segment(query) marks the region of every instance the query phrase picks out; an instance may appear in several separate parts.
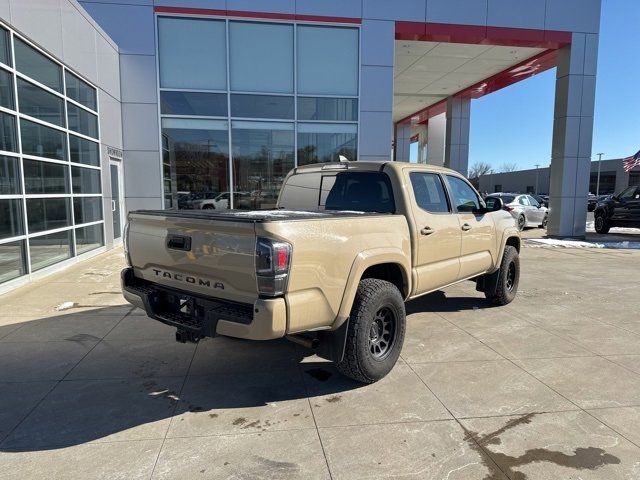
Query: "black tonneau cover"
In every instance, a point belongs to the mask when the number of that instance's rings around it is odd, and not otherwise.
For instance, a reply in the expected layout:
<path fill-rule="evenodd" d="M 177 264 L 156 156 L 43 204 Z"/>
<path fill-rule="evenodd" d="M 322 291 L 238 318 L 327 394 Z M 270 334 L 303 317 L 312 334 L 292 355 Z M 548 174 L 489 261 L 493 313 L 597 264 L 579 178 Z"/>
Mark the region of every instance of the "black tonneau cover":
<path fill-rule="evenodd" d="M 323 220 L 335 218 L 356 217 L 367 217 L 379 215 L 389 215 L 388 213 L 366 212 L 336 210 L 312 211 L 284 209 L 280 210 L 137 210 L 129 213 L 134 214 L 184 218 L 189 219 L 204 219 L 240 222 L 256 222 L 260 223 L 274 221 L 313 220 Z"/>

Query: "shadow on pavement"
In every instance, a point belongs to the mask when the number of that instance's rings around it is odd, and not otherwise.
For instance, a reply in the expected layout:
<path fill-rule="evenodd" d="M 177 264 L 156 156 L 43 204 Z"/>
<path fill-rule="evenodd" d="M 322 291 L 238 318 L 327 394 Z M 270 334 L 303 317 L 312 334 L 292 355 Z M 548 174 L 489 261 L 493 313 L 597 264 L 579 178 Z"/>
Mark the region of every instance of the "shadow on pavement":
<path fill-rule="evenodd" d="M 406 311 L 407 315 L 424 312 L 454 312 L 478 309 L 490 309 L 496 306 L 485 298 L 473 297 L 447 297 L 446 293 L 442 291 L 437 291 L 410 301 L 406 303 Z"/>

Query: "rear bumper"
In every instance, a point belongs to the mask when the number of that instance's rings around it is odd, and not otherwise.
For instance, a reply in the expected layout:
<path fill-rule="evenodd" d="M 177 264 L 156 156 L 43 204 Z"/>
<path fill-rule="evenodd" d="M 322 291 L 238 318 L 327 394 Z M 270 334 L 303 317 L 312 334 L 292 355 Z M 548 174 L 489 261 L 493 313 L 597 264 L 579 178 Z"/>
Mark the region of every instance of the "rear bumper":
<path fill-rule="evenodd" d="M 186 332 L 197 337 L 222 335 L 253 340 L 265 340 L 279 338 L 286 334 L 286 307 L 284 298 L 266 299 L 258 299 L 252 304 L 241 304 L 213 298 L 198 296 L 185 291 L 169 288 L 135 277 L 132 268 L 126 268 L 121 272 L 122 294 L 129 303 L 144 310 L 149 317 L 161 322 L 175 327 L 181 332 Z"/>

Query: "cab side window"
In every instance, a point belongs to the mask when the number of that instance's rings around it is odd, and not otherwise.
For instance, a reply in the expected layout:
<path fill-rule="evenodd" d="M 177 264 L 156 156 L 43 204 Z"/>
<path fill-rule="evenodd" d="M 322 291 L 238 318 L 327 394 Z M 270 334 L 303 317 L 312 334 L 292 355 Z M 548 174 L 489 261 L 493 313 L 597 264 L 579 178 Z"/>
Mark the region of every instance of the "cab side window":
<path fill-rule="evenodd" d="M 419 207 L 428 212 L 433 213 L 449 213 L 449 206 L 442 181 L 439 175 L 431 173 L 411 172 L 410 179 L 416 201 Z"/>
<path fill-rule="evenodd" d="M 458 213 L 471 213 L 480 208 L 480 202 L 478 196 L 473 188 L 465 181 L 457 177 L 447 175 L 447 180 L 449 184 L 452 195 L 452 199 L 455 207 Z"/>

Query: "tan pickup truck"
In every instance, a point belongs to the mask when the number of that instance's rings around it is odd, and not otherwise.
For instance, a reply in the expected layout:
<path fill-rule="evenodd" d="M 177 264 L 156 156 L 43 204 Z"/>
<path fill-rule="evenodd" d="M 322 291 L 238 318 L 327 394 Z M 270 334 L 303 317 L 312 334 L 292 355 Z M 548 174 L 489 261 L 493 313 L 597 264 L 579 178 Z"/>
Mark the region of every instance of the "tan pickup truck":
<path fill-rule="evenodd" d="M 131 303 L 145 310 L 149 317 L 177 328 L 176 339 L 183 342 L 221 335 L 254 340 L 266 340 L 284 337 L 313 349 L 320 356 L 334 361 L 342 373 L 362 382 L 371 383 L 387 375 L 399 357 L 405 334 L 405 301 L 465 280 L 475 280 L 477 289 L 501 306 L 513 300 L 518 289 L 520 237 L 513 218 L 496 198 L 488 208 L 467 180 L 449 169 L 398 162 L 343 162 L 311 165 L 292 170 L 283 182 L 276 210 L 262 211 L 131 211 L 125 236 L 125 249 L 129 267 L 122 272 L 123 295 Z"/>

